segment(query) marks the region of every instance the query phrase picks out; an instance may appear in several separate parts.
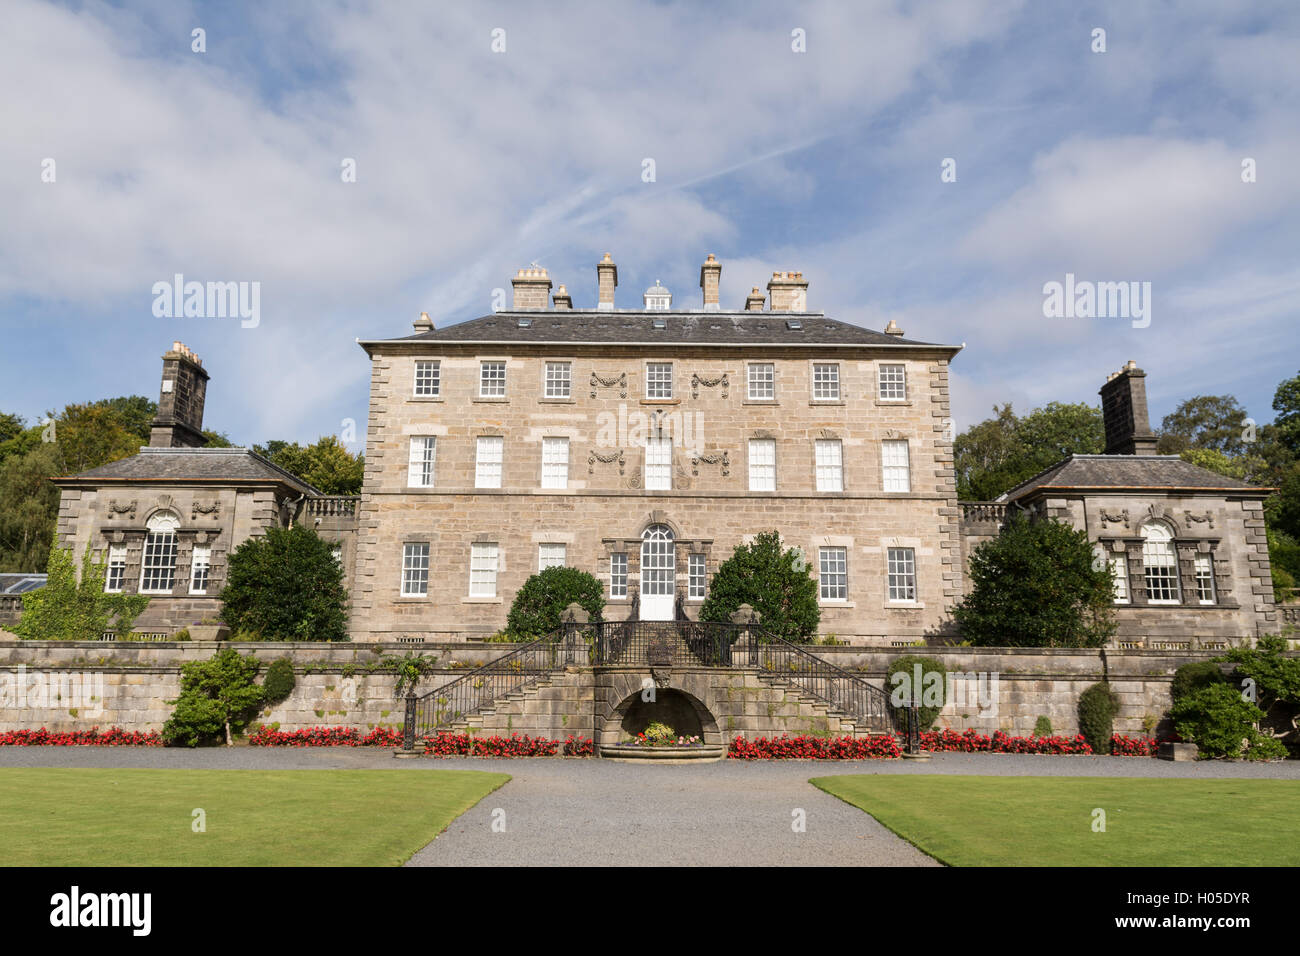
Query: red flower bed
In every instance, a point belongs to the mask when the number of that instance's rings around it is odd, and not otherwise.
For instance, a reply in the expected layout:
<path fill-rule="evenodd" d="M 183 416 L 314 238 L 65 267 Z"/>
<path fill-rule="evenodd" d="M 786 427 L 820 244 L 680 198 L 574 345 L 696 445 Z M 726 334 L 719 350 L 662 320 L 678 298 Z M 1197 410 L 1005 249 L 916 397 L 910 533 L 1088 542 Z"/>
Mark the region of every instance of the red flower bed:
<path fill-rule="evenodd" d="M 294 731 L 279 731 L 264 725 L 248 737 L 248 744 L 255 746 L 291 746 L 295 747 L 358 746 L 401 747 L 403 734 L 401 730 L 376 727 L 363 736 L 359 729 L 346 727 L 325 727 L 307 728 Z"/>
<path fill-rule="evenodd" d="M 1089 754 L 1093 752 L 1081 734 L 1071 737 L 1052 736 L 1038 737 L 1013 737 L 997 730 L 992 736 L 982 735 L 972 729 L 959 733 L 950 729 L 936 732 L 932 731 L 921 734 L 921 749 L 936 752 L 978 752 L 1067 755 L 1074 754 Z"/>
<path fill-rule="evenodd" d="M 126 731 L 115 727 L 101 733 L 96 727 L 89 730 L 58 733 L 52 733 L 43 728 L 36 730 L 19 730 L 0 733 L 0 746 L 163 746 L 164 742 L 157 732 Z"/>
<path fill-rule="evenodd" d="M 1129 737 L 1124 735 L 1114 734 L 1111 739 L 1111 755 L 1118 756 L 1156 757 L 1160 741 L 1153 737 Z"/>
<path fill-rule="evenodd" d="M 728 749 L 728 759 L 807 759 L 852 760 L 892 758 L 901 756 L 898 741 L 894 736 L 859 737 L 845 736 L 829 738 L 802 735 L 746 740 L 743 736 L 734 738 Z"/>
<path fill-rule="evenodd" d="M 488 737 L 459 733 L 445 733 L 424 737 L 426 755 L 442 757 L 472 756 L 489 757 L 536 757 L 555 756 L 562 746 L 560 741 L 543 738 L 535 738 L 514 734 L 509 737 L 495 736 Z M 571 737 L 563 741 L 564 755 L 589 756 L 593 750 L 592 741 Z"/>

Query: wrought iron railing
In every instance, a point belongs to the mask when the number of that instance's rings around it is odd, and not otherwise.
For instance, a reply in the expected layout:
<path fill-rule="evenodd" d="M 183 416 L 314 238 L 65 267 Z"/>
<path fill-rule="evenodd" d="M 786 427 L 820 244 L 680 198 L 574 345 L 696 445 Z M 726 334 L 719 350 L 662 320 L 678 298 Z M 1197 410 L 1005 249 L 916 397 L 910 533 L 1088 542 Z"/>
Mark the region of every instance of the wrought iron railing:
<path fill-rule="evenodd" d="M 525 644 L 454 681 L 407 701 L 406 736 L 424 736 L 445 730 L 504 696 L 532 685 L 569 664 L 585 664 L 589 662 L 589 651 L 576 627 L 568 626 Z"/>

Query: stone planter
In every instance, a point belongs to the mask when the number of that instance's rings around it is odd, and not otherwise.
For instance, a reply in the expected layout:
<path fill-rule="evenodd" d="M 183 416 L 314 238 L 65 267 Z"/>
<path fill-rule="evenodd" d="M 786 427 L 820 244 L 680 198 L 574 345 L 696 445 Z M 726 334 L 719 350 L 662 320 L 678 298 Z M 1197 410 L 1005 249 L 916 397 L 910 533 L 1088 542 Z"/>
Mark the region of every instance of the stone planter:
<path fill-rule="evenodd" d="M 620 762 L 675 764 L 712 762 L 724 759 L 728 748 L 723 744 L 674 747 L 648 747 L 607 744 L 601 744 L 597 747 L 600 758 Z"/>
<path fill-rule="evenodd" d="M 188 629 L 192 641 L 223 641 L 229 638 L 229 628 L 223 624 L 218 625 L 191 625 Z"/>
<path fill-rule="evenodd" d="M 1158 758 L 1177 762 L 1194 761 L 1198 759 L 1198 746 L 1192 743 L 1161 742 L 1158 749 Z"/>

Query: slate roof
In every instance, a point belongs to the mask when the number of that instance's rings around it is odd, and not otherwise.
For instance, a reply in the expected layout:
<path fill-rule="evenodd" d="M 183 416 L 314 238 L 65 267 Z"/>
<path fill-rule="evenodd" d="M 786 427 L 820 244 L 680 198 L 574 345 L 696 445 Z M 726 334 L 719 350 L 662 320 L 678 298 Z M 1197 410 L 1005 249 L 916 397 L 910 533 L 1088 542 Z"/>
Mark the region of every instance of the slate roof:
<path fill-rule="evenodd" d="M 1111 488 L 1255 491 L 1264 496 L 1269 490 L 1194 465 L 1176 456 L 1150 455 L 1074 455 L 1043 471 L 1000 496 L 997 500 L 1017 500 L 1039 490 L 1056 489 L 1104 489 Z"/>
<path fill-rule="evenodd" d="M 322 494 L 318 490 L 298 477 L 245 448 L 178 448 L 142 447 L 136 455 L 94 468 L 75 476 L 55 479 L 56 483 L 81 483 L 88 480 L 125 481 L 279 482 L 309 494 Z"/>
<path fill-rule="evenodd" d="M 47 573 L 0 573 L 0 594 L 9 595 L 21 594 L 44 586 L 47 582 Z"/>
<path fill-rule="evenodd" d="M 936 348 L 956 353 L 962 346 L 921 342 L 826 318 L 824 313 L 746 312 L 659 310 L 572 310 L 502 311 L 437 329 L 391 339 L 358 340 L 363 347 L 381 343 L 440 343 L 694 345 L 729 346 L 764 345 L 797 346 L 858 346 Z M 664 328 L 656 328 L 653 322 L 662 320 Z M 531 320 L 523 327 L 519 320 Z"/>

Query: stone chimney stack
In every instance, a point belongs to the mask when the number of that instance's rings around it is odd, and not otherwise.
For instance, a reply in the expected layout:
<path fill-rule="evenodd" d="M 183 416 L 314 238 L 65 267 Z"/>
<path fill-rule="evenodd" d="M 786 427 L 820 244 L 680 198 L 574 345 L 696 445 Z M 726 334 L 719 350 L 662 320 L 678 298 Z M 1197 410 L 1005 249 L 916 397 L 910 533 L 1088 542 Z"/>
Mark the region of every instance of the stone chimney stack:
<path fill-rule="evenodd" d="M 705 311 L 718 311 L 720 307 L 719 290 L 720 282 L 721 265 L 710 252 L 701 267 L 700 272 L 700 286 L 703 292 L 703 307 Z"/>
<path fill-rule="evenodd" d="M 774 272 L 772 278 L 767 285 L 772 312 L 807 312 L 807 294 L 808 282 L 804 280 L 801 272 Z"/>
<path fill-rule="evenodd" d="M 206 386 L 209 376 L 202 366 L 201 360 L 188 348 L 180 342 L 174 342 L 172 349 L 163 355 L 163 370 L 157 416 L 151 424 L 150 447 L 201 447 L 208 443 L 202 432 Z"/>
<path fill-rule="evenodd" d="M 1156 453 L 1156 437 L 1149 427 L 1149 414 L 1145 389 L 1145 372 L 1136 366 L 1135 361 L 1130 360 L 1122 369 L 1110 375 L 1100 390 L 1106 438 L 1105 455 L 1148 455 Z"/>
<path fill-rule="evenodd" d="M 512 280 L 513 290 L 513 310 L 542 310 L 547 308 L 552 283 L 545 268 L 534 265 L 520 270 Z"/>
<path fill-rule="evenodd" d="M 745 311 L 763 311 L 765 302 L 765 296 L 758 287 L 753 287 L 751 292 L 746 298 L 744 307 Z"/>
<path fill-rule="evenodd" d="M 607 252 L 597 265 L 598 279 L 598 310 L 609 311 L 614 310 L 615 292 L 618 283 L 616 266 L 613 262 L 610 253 Z"/>
<path fill-rule="evenodd" d="M 883 331 L 886 334 L 901 337 L 904 335 L 904 330 L 898 326 L 894 319 L 890 319 L 887 325 Z"/>
<path fill-rule="evenodd" d="M 572 310 L 572 299 L 565 287 L 562 283 L 553 295 L 553 305 L 556 310 Z"/>

